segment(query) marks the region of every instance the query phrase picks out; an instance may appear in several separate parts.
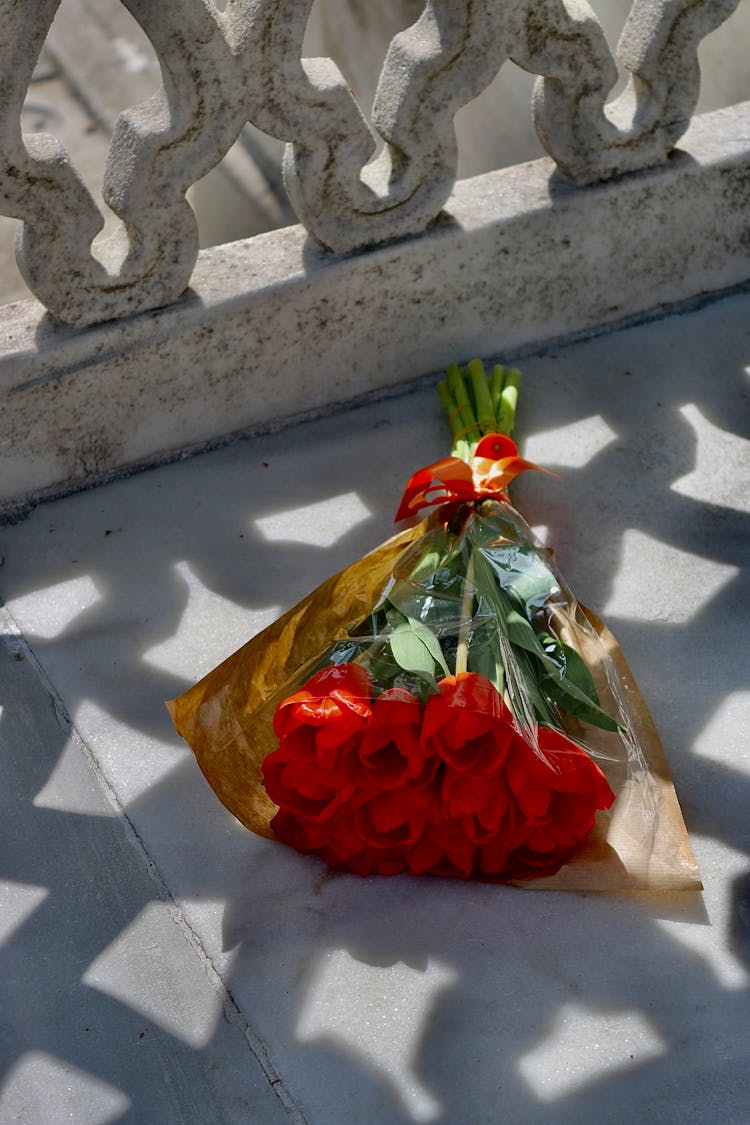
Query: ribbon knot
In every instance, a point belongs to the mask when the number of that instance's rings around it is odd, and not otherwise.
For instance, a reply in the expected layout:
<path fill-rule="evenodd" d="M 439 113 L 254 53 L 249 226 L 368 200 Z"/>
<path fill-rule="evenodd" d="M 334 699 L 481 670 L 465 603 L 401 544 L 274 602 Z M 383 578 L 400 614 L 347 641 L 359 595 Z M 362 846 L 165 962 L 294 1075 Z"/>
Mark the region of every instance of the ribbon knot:
<path fill-rule="evenodd" d="M 520 457 L 515 442 L 505 434 L 492 433 L 484 436 L 478 444 L 474 456 L 470 462 L 451 456 L 424 467 L 413 474 L 407 485 L 396 516 L 396 522 L 411 516 L 421 509 L 449 503 L 494 498 L 502 501 L 508 499 L 503 493 L 510 481 L 525 470 L 537 469 L 548 472 L 541 467 Z"/>

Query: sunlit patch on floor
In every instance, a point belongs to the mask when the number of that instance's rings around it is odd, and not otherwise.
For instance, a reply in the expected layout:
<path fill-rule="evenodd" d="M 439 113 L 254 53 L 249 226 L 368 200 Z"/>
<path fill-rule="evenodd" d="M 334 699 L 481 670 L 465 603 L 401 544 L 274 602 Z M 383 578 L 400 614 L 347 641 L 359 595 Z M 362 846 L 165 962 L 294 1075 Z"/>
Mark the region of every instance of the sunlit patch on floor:
<path fill-rule="evenodd" d="M 568 1003 L 561 1008 L 547 1037 L 519 1060 L 519 1068 L 522 1076 L 539 1099 L 550 1102 L 567 1096 L 605 1075 L 611 1080 L 614 1073 L 636 1067 L 665 1053 L 666 1045 L 642 1013 L 635 1011 L 622 1011 L 618 1013 L 604 1013 Z"/>
<path fill-rule="evenodd" d="M 176 766 L 186 759 L 186 750 L 182 743 L 174 744 L 151 737 L 135 727 L 120 721 L 91 700 L 86 700 L 74 711 L 73 720 L 124 805 L 130 804 L 163 779 Z"/>
<path fill-rule="evenodd" d="M 49 894 L 48 888 L 41 886 L 10 881 L 0 881 L 0 948 L 4 945 L 28 920 Z"/>
<path fill-rule="evenodd" d="M 600 415 L 593 415 L 564 426 L 530 436 L 523 445 L 523 457 L 543 465 L 550 461 L 550 450 L 554 449 L 554 465 L 566 468 L 582 468 L 616 438 L 617 434 Z"/>
<path fill-rule="evenodd" d="M 44 786 L 36 795 L 33 802 L 34 807 L 43 808 L 81 815 L 117 815 L 115 809 L 108 806 L 102 801 L 101 789 L 95 781 L 79 746 L 72 739 L 63 750 L 53 770 Z"/>
<path fill-rule="evenodd" d="M 253 521 L 266 541 L 280 541 L 295 542 L 313 546 L 330 547 L 350 531 L 371 516 L 371 511 L 362 501 L 356 492 L 349 492 L 319 502 L 280 512 Z"/>
<path fill-rule="evenodd" d="M 750 743 L 747 733 L 750 729 L 750 691 L 731 692 L 723 698 L 715 712 L 711 715 L 694 744 L 694 752 L 702 757 L 724 765 L 729 765 L 731 769 L 750 776 Z"/>
<path fill-rule="evenodd" d="M 32 1051 L 22 1055 L 10 1069 L 0 1091 L 0 1121 L 35 1122 L 46 1125 L 61 1125 L 72 1122 L 89 1122 L 98 1125 L 112 1125 L 120 1120 L 132 1104 L 125 1094 L 98 1078 L 61 1059 L 39 1051 Z"/>
<path fill-rule="evenodd" d="M 742 511 L 746 510 L 750 493 L 750 441 L 740 436 L 721 429 L 708 420 L 695 404 L 690 403 L 680 408 L 679 412 L 692 428 L 697 442 L 694 469 L 671 484 L 671 490 L 695 500 L 732 508 Z"/>
<path fill-rule="evenodd" d="M 692 620 L 739 572 L 738 568 L 690 553 L 658 540 L 636 529 L 628 529 L 623 536 L 621 555 L 610 598 L 602 610 L 602 616 L 675 624 L 684 624 Z M 670 583 L 670 576 L 680 576 Z"/>
<path fill-rule="evenodd" d="M 8 607 L 24 632 L 31 636 L 46 639 L 53 639 L 61 635 L 76 618 L 99 601 L 101 596 L 92 578 L 87 574 L 31 592 L 10 601 Z"/>
<path fill-rule="evenodd" d="M 209 589 L 194 572 L 187 561 L 180 561 L 174 565 L 174 569 L 186 583 L 189 593 L 188 601 L 176 630 L 172 636 L 147 650 L 142 656 L 145 662 L 160 669 L 193 681 L 201 677 L 278 617 L 279 606 L 271 606 L 260 609 L 247 609 Z"/>
<path fill-rule="evenodd" d="M 346 950 L 336 950 L 326 956 L 302 1008 L 297 1028 L 297 1037 L 303 1041 L 326 1038 L 362 1059 L 390 1082 L 406 1110 L 415 1121 L 432 1121 L 440 1115 L 441 1105 L 417 1077 L 421 1041 L 428 1030 L 430 1012 L 440 991 L 454 983 L 457 978 L 454 970 L 431 959 L 422 973 L 401 962 L 385 967 L 374 966 L 355 960 Z"/>
<path fill-rule="evenodd" d="M 748 871 L 748 858 L 746 853 L 730 848 L 726 843 L 718 844 L 715 839 L 690 834 L 704 878 L 705 886 L 703 897 L 709 918 L 709 925 L 697 925 L 692 921 L 683 921 L 657 917 L 656 922 L 674 941 L 701 959 L 721 987 L 730 990 L 744 989 L 750 985 L 750 974 L 745 964 L 732 952 L 731 945 L 727 940 L 727 933 L 732 923 L 732 880 Z M 720 871 L 721 877 L 713 876 L 715 871 Z"/>
<path fill-rule="evenodd" d="M 134 920 L 92 963 L 83 976 L 83 983 L 121 1002 L 177 1038 L 198 1049 L 209 1042 L 221 1013 L 221 1000 L 211 987 L 198 956 L 186 955 L 186 939 L 177 928 L 165 903 L 154 902 L 147 905 Z"/>

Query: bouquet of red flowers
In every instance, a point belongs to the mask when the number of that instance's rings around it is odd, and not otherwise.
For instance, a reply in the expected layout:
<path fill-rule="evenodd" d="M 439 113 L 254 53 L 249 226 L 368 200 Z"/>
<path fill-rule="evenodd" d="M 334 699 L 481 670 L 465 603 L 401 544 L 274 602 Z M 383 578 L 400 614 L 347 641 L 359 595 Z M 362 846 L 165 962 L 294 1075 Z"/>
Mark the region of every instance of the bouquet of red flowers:
<path fill-rule="evenodd" d="M 170 711 L 221 799 L 249 828 L 321 857 L 332 867 L 365 875 L 410 873 L 570 887 L 697 886 L 697 872 L 656 733 L 610 633 L 576 602 L 546 551 L 508 500 L 507 486 L 518 473 L 538 467 L 522 459 L 512 439 L 519 374 L 496 366 L 488 378 L 480 361 L 471 361 L 465 373 L 453 364 L 439 390 L 454 432 L 452 455 L 415 473 L 407 485 L 396 519 L 431 510 L 427 518 L 329 581 L 170 706 Z"/>

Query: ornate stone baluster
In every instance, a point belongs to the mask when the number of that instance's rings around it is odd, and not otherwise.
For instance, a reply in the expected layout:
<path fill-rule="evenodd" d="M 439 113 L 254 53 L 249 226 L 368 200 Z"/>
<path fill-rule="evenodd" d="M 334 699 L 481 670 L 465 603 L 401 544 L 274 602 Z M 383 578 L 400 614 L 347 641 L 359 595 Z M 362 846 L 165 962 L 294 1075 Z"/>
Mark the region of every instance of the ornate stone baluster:
<path fill-rule="evenodd" d="M 605 101 L 618 76 L 594 17 L 585 0 L 547 0 L 543 3 L 527 3 L 522 40 L 512 58 L 526 69 L 545 76 L 536 86 L 534 98 L 535 126 L 542 142 L 563 172 L 579 182 L 591 182 L 663 162 L 687 128 L 699 96 L 700 80 L 697 52 L 703 38 L 728 18 L 740 0 L 635 0 L 617 50 L 618 61 L 630 73 L 630 84 L 621 97 L 605 109 Z M 574 39 L 580 49 L 570 50 Z"/>
<path fill-rule="evenodd" d="M 121 221 L 121 228 L 93 253 L 90 245 L 103 224 L 99 210 L 58 142 L 50 136 L 21 137 L 19 121 L 27 84 L 60 0 L 0 0 L 0 211 L 23 220 L 17 260 L 30 287 L 55 317 L 79 326 L 167 304 L 185 291 L 197 256 L 197 229 L 184 192 L 222 158 L 247 120 L 288 143 L 284 172 L 292 202 L 302 222 L 322 245 L 340 254 L 421 231 L 439 214 L 454 184 L 457 156 L 453 115 L 486 87 L 507 57 L 540 76 L 533 109 L 542 140 L 563 171 L 579 181 L 595 180 L 663 160 L 688 123 L 698 92 L 697 48 L 702 37 L 731 13 L 739 0 L 635 0 L 619 49 L 620 61 L 633 75 L 631 89 L 611 107 L 605 105 L 618 73 L 597 19 L 583 0 L 427 0 L 419 20 L 392 39 L 374 101 L 370 128 L 337 66 L 329 59 L 302 59 L 302 44 L 313 0 L 231 0 L 221 13 L 211 0 L 122 0 L 151 40 L 162 67 L 163 86 L 150 100 L 122 114 L 115 129 L 104 178 L 104 199 Z M 369 167 L 379 137 L 385 147 Z"/>
<path fill-rule="evenodd" d="M 419 231 L 438 215 L 455 182 L 457 155 L 453 116 L 487 86 L 505 58 L 507 6 L 488 0 L 428 0 L 419 21 L 395 37 L 388 51 L 374 101 L 371 124 L 386 144 L 380 159 L 369 170 L 367 185 L 361 178 L 363 163 L 375 150 L 372 138 L 358 140 L 362 126 L 348 127 L 343 112 L 331 137 L 338 132 L 346 137 L 345 145 L 329 145 L 330 159 L 314 158 L 308 142 L 296 142 L 288 151 L 285 168 L 290 194 L 299 217 L 323 244 L 341 253 Z M 308 77 L 315 83 L 319 74 L 308 66 Z"/>
<path fill-rule="evenodd" d="M 102 283 L 106 275 L 101 265 L 90 257 L 87 248 L 103 225 L 101 213 L 58 142 L 47 134 L 21 136 L 21 113 L 27 89 L 59 0 L 42 0 L 34 5 L 21 0 L 6 0 L 0 6 L 0 164 L 0 212 L 24 220 L 18 261 L 23 274 L 31 289 L 46 303 L 57 305 L 55 287 L 44 283 L 51 277 L 63 282 L 66 289 L 89 289 Z M 36 269 L 39 253 L 44 259 L 43 268 Z"/>
<path fill-rule="evenodd" d="M 360 172 L 375 150 L 375 141 L 350 89 L 331 59 L 301 59 L 302 44 L 313 0 L 257 0 L 252 9 L 246 49 L 253 72 L 251 119 L 260 129 L 290 142 L 285 158 L 285 182 L 295 211 L 316 239 L 332 250 L 353 249 L 352 243 L 330 235 L 340 226 L 339 215 L 345 226 L 351 214 L 367 208 L 370 194 L 360 179 Z"/>
<path fill-rule="evenodd" d="M 309 85 L 318 91 L 317 97 L 296 80 L 292 90 L 271 67 L 268 81 L 275 72 L 274 107 L 282 100 L 287 119 L 295 114 L 288 101 L 293 98 L 299 125 L 285 161 L 285 178 L 297 215 L 321 244 L 340 253 L 418 232 L 439 214 L 455 183 L 457 152 L 453 117 L 482 91 L 509 57 L 536 73 L 554 74 L 561 96 L 561 106 L 552 108 L 561 129 L 571 129 L 566 115 L 572 87 L 582 71 L 588 84 L 593 84 L 591 116 L 599 113 L 618 74 L 600 27 L 590 9 L 569 11 L 560 0 L 499 3 L 495 0 L 427 0 L 420 19 L 393 39 L 387 54 L 373 104 L 372 127 L 386 145 L 380 157 L 362 176 L 363 166 L 375 148 L 360 114 L 353 112 L 344 94 L 346 84 L 330 60 L 307 61 L 305 70 Z M 293 17 L 294 0 L 265 0 L 269 24 L 281 34 Z M 273 122 L 260 126 L 273 132 Z"/>
<path fill-rule="evenodd" d="M 215 165 L 235 139 L 246 118 L 231 97 L 235 71 L 220 16 L 212 4 L 187 0 L 174 0 L 167 6 L 155 6 L 147 0 L 125 0 L 125 4 L 147 33 L 161 62 L 165 85 L 143 105 L 124 112 L 115 128 L 104 180 L 104 199 L 123 223 L 119 231 L 99 247 L 95 258 L 89 244 L 102 223 L 97 209 L 77 180 L 77 194 L 61 191 L 53 197 L 37 186 L 42 177 L 37 150 L 29 152 L 30 180 L 13 214 L 25 220 L 19 245 L 19 264 L 31 289 L 57 318 L 81 325 L 169 303 L 185 290 L 198 254 L 196 221 L 184 197 L 188 187 Z M 59 2 L 45 2 L 45 27 L 37 7 L 36 28 L 45 32 Z M 45 35 L 39 34 L 32 50 L 24 46 L 28 66 L 32 66 Z M 14 15 L 29 7 L 23 0 L 3 5 Z M 14 109 L 19 109 L 24 90 L 19 79 Z M 57 148 L 50 138 L 42 138 L 42 154 L 47 146 Z"/>

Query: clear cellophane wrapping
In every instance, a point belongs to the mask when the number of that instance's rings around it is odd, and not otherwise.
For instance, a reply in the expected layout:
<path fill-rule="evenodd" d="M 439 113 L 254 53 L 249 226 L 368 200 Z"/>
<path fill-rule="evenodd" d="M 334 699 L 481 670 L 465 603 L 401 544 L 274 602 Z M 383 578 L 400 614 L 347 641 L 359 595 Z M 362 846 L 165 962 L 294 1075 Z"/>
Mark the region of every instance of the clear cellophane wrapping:
<path fill-rule="evenodd" d="M 529 887 L 574 890 L 676 890 L 701 888 L 698 871 L 658 735 L 634 679 L 612 634 L 596 616 L 578 604 L 557 570 L 551 552 L 539 545 L 520 514 L 509 503 L 489 501 L 448 507 L 397 536 L 330 579 L 168 706 L 176 727 L 191 746 L 206 777 L 225 806 L 252 832 L 274 838 L 270 823 L 277 809 L 264 790 L 261 763 L 278 746 L 272 719 L 280 701 L 290 696 L 317 670 L 329 664 L 362 663 L 372 677 L 376 691 L 396 686 L 423 697 L 435 688 L 432 675 L 397 666 L 388 635 L 404 621 L 428 627 L 437 639 L 447 670 L 452 672 L 460 648 L 468 655 L 467 669 L 489 677 L 503 694 L 525 739 L 543 756 L 536 737 L 539 722 L 560 729 L 586 751 L 602 770 L 617 798 L 609 810 L 601 810 L 585 842 L 556 874 L 522 882 Z M 595 704 L 588 705 L 579 689 L 581 661 L 595 688 Z"/>

